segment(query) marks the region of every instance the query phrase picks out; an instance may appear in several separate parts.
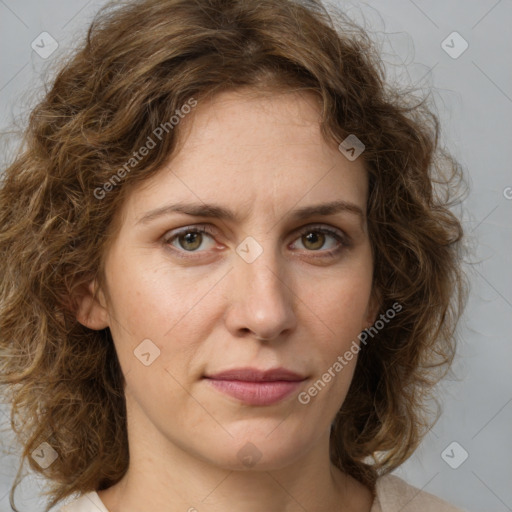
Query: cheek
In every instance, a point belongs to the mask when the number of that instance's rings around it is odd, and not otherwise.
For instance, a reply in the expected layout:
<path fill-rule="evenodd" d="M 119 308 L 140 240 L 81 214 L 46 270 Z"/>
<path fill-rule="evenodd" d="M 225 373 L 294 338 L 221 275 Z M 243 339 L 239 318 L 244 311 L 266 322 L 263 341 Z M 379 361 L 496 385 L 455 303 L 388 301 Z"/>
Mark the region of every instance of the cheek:
<path fill-rule="evenodd" d="M 112 310 L 118 319 L 123 321 L 128 331 L 135 337 L 152 335 L 161 338 L 191 312 L 200 301 L 204 291 L 211 279 L 194 277 L 182 269 L 170 271 L 168 263 L 163 263 L 154 264 L 142 254 L 129 260 L 122 261 L 111 273 L 111 282 L 108 287 L 113 290 L 111 294 L 115 299 L 112 305 Z"/>
<path fill-rule="evenodd" d="M 198 287 L 181 286 L 169 279 L 164 279 L 151 272 L 133 273 L 125 272 L 117 275 L 116 298 L 113 310 L 114 317 L 112 334 L 122 370 L 126 377 L 127 387 L 141 406 L 152 408 L 147 402 L 149 397 L 156 403 L 168 405 L 174 403 L 183 405 L 185 398 L 180 382 L 186 382 L 198 343 L 201 339 L 201 325 L 197 323 L 206 321 L 201 316 L 193 313 L 199 308 L 193 306 L 200 304 Z M 156 408 L 153 413 L 159 413 Z"/>
<path fill-rule="evenodd" d="M 358 336 L 367 324 L 367 314 L 371 291 L 372 278 L 371 267 L 352 269 L 346 273 L 340 272 L 322 286 L 315 295 L 305 302 L 308 310 L 314 312 L 310 320 L 316 327 L 316 343 L 320 353 L 323 367 L 328 368 L 336 361 L 338 356 L 345 354 L 347 350 L 351 349 L 357 353 L 356 346 L 360 344 Z M 355 366 L 357 356 L 351 357 L 351 361 L 346 366 Z"/>
<path fill-rule="evenodd" d="M 206 274 L 199 276 L 197 270 L 194 276 L 182 269 L 169 271 L 169 265 L 148 265 L 143 259 L 138 265 L 134 261 L 111 270 L 109 287 L 113 301 L 110 309 L 113 317 L 111 330 L 122 367 L 126 374 L 131 371 L 139 372 L 141 364 L 135 356 L 139 353 L 153 352 L 158 355 L 151 367 L 153 371 L 160 368 L 180 374 L 189 368 L 195 353 L 202 341 L 206 339 L 209 331 L 208 326 L 218 302 L 215 298 L 215 293 L 209 293 L 218 281 L 218 277 Z M 164 381 L 169 378 L 169 374 L 163 374 Z M 153 372 L 151 378 L 157 377 Z"/>
<path fill-rule="evenodd" d="M 333 276 L 322 288 L 321 293 L 315 294 L 310 304 L 314 311 L 321 313 L 321 317 L 333 331 L 338 332 L 340 327 L 343 331 L 355 329 L 359 332 L 364 326 L 370 299 L 372 282 L 372 274 L 370 268 L 352 268 Z"/>

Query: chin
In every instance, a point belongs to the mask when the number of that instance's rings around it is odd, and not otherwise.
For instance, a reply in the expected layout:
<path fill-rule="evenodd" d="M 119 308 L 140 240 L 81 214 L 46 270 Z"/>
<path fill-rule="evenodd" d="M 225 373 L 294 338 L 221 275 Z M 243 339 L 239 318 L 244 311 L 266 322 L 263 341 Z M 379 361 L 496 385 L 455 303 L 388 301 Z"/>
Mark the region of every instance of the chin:
<path fill-rule="evenodd" d="M 277 433 L 278 429 L 271 433 L 276 424 L 270 429 L 266 430 L 265 433 L 257 433 L 251 434 L 247 432 L 242 436 L 235 436 L 212 443 L 207 448 L 207 453 L 203 452 L 203 459 L 226 470 L 235 471 L 266 471 L 283 469 L 298 460 L 308 449 L 308 445 L 303 438 L 295 440 L 284 432 Z M 220 448 L 212 454 L 211 449 L 214 443 Z"/>

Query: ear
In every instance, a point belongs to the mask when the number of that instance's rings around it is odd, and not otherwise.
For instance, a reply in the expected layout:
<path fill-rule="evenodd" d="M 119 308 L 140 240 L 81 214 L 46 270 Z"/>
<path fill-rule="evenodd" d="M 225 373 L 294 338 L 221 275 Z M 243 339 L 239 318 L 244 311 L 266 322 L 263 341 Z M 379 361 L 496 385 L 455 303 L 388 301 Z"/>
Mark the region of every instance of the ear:
<path fill-rule="evenodd" d="M 75 312 L 77 320 L 83 325 L 94 330 L 100 330 L 109 326 L 109 317 L 105 297 L 101 289 L 98 288 L 97 282 L 95 279 L 86 284 L 82 285 L 77 291 L 74 296 Z"/>

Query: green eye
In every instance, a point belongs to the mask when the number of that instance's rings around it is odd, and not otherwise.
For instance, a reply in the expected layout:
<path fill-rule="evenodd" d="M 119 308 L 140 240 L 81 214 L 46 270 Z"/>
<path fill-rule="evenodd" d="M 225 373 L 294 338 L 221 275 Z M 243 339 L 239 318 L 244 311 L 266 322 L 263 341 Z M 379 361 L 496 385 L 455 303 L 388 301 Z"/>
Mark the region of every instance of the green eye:
<path fill-rule="evenodd" d="M 319 253 L 319 257 L 332 257 L 349 245 L 347 238 L 342 231 L 333 229 L 323 226 L 309 226 L 301 230 L 298 237 L 294 242 L 295 245 L 299 239 L 307 252 L 312 253 Z M 214 237 L 215 231 L 210 225 L 201 225 L 182 228 L 178 232 L 174 231 L 164 238 L 164 243 L 173 248 L 179 257 L 190 258 L 187 254 L 201 253 L 207 251 L 208 247 L 204 248 L 205 239 L 212 239 L 211 248 L 215 246 Z M 334 245 L 326 250 L 321 250 L 328 242 L 329 238 L 333 241 Z M 199 250 L 202 246 L 204 250 Z"/>

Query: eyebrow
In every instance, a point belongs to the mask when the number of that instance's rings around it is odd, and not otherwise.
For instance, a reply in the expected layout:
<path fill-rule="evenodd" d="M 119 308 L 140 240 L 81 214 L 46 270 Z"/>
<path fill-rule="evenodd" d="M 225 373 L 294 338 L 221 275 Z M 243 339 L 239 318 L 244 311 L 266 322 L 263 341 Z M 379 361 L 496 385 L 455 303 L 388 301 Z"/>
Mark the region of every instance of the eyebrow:
<path fill-rule="evenodd" d="M 158 218 L 174 213 L 181 213 L 192 216 L 199 217 L 215 218 L 234 222 L 238 220 L 238 216 L 232 211 L 222 206 L 216 204 L 196 203 L 178 203 L 164 206 L 148 212 L 139 219 L 135 224 L 146 224 Z M 365 215 L 360 207 L 355 204 L 343 200 L 335 201 L 307 206 L 296 209 L 289 213 L 292 219 L 299 220 L 315 216 L 328 216 L 343 212 L 351 213 L 359 216 L 361 221 L 364 221 Z"/>

